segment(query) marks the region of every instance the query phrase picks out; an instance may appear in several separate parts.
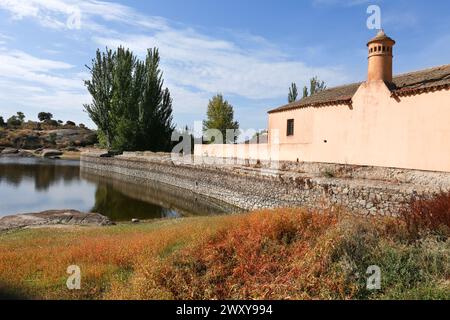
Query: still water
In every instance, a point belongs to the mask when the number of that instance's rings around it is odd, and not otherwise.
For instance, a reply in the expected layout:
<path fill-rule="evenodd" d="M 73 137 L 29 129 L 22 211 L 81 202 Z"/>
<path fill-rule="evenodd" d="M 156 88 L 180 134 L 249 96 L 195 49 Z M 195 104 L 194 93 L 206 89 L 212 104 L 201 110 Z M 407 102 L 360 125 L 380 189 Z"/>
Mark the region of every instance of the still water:
<path fill-rule="evenodd" d="M 162 184 L 145 182 L 139 183 L 127 181 L 125 177 L 106 178 L 91 172 L 80 171 L 79 161 L 54 160 L 27 158 L 0 158 L 0 216 L 21 213 L 29 213 L 57 209 L 73 209 L 85 212 L 97 212 L 109 217 L 115 221 L 126 221 L 133 218 L 148 219 L 200 215 L 221 214 L 237 210 L 225 204 L 187 191 Z"/>

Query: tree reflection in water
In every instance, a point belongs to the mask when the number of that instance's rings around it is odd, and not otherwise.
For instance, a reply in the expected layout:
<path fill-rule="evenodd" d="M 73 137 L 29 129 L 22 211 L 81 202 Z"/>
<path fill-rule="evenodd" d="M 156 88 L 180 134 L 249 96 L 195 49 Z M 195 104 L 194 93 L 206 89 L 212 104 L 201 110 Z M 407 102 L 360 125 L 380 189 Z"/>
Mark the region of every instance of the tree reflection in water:
<path fill-rule="evenodd" d="M 80 173 L 79 161 L 73 161 L 34 159 L 16 159 L 0 158 L 0 216 L 10 214 L 33 212 L 56 209 L 73 209 L 83 211 L 97 212 L 107 216 L 116 221 L 128 221 L 133 218 L 144 219 L 170 218 L 183 216 L 219 214 L 237 211 L 235 207 L 193 193 L 183 189 L 176 188 L 163 184 L 132 180 L 123 176 L 119 176 L 112 178 L 103 177 L 94 172 L 83 169 Z"/>

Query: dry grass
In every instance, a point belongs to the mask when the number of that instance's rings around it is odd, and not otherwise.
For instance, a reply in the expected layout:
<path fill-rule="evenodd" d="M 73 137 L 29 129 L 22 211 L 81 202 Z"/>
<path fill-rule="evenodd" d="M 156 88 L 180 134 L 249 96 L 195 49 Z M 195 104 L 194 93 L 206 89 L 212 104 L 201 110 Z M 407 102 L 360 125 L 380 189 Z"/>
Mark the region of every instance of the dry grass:
<path fill-rule="evenodd" d="M 4 287 L 17 292 L 23 296 L 49 299 L 58 298 L 101 298 L 108 289 L 111 280 L 116 277 L 125 279 L 133 270 L 138 257 L 142 256 L 155 257 L 165 254 L 175 247 L 181 247 L 188 242 L 193 242 L 214 231 L 214 224 L 207 220 L 193 218 L 187 223 L 180 221 L 165 221 L 142 225 L 124 225 L 108 228 L 46 229 L 26 230 L 0 236 L 0 282 Z M 68 276 L 66 272 L 67 267 L 74 264 L 80 266 L 82 273 L 83 288 L 79 291 L 68 291 L 65 286 L 65 282 Z"/>
<path fill-rule="evenodd" d="M 61 230 L 28 230 L 0 236 L 0 281 L 5 288 L 28 297 L 42 298 L 97 299 L 327 299 L 426 298 L 449 299 L 450 280 L 450 240 L 440 231 L 439 238 L 430 230 L 411 242 L 406 223 L 399 220 L 387 219 L 370 220 L 341 214 L 314 213 L 299 209 L 284 209 L 272 211 L 268 210 L 237 216 L 207 217 L 162 221 L 138 225 L 121 225 L 108 228 Z M 82 290 L 70 291 L 65 288 L 66 268 L 72 264 L 80 265 L 82 272 Z M 365 270 L 371 265 L 378 265 L 382 271 L 382 289 L 378 291 L 367 291 Z"/>
<path fill-rule="evenodd" d="M 408 208 L 402 211 L 401 216 L 411 237 L 416 238 L 420 237 L 420 232 L 428 232 L 430 231 L 443 233 L 444 235 L 448 233 L 450 229 L 450 192 L 442 192 L 431 199 L 413 201 Z"/>

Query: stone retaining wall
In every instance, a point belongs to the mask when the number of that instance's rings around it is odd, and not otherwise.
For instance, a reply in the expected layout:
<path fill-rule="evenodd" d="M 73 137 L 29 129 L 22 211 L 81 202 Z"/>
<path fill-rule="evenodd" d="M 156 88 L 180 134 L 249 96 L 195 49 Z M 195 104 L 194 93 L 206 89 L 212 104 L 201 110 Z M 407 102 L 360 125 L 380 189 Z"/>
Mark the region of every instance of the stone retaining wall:
<path fill-rule="evenodd" d="M 400 208 L 413 198 L 429 196 L 443 189 L 450 189 L 450 174 L 383 168 L 358 167 L 327 164 L 306 164 L 291 162 L 280 163 L 277 169 L 273 169 L 269 163 L 251 163 L 227 162 L 205 163 L 189 157 L 174 161 L 169 154 L 139 153 L 129 153 L 112 158 L 100 158 L 99 154 L 89 153 L 81 156 L 81 168 L 90 170 L 105 176 L 125 175 L 130 179 L 156 181 L 186 189 L 199 194 L 223 201 L 246 210 L 265 208 L 300 206 L 315 208 L 323 208 L 331 205 L 345 207 L 351 212 L 368 215 L 397 215 Z"/>

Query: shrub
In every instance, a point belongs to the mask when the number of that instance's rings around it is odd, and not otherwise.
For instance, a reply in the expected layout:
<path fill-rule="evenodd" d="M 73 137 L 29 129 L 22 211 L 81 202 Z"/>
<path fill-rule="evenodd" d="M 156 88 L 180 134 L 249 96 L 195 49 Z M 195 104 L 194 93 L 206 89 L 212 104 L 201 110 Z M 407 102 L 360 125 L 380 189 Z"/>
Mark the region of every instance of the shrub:
<path fill-rule="evenodd" d="M 449 299 L 450 260 L 450 241 L 429 234 L 412 241 L 404 241 L 405 224 L 394 218 L 370 219 L 347 215 L 296 209 L 278 209 L 239 215 L 169 220 L 137 225 L 120 225 L 109 228 L 63 230 L 41 229 L 0 236 L 0 287 L 2 282 L 9 288 L 23 288 L 28 296 L 40 298 L 153 299 Z M 66 267 L 76 261 L 83 269 L 83 290 L 69 292 L 61 279 Z M 367 290 L 368 266 L 379 265 L 381 272 L 381 290 Z"/>
<path fill-rule="evenodd" d="M 50 133 L 47 140 L 53 145 L 56 145 L 57 137 L 56 133 Z"/>
<path fill-rule="evenodd" d="M 9 128 L 13 128 L 20 127 L 22 125 L 22 121 L 16 116 L 15 115 L 11 117 L 7 120 L 7 125 Z"/>
<path fill-rule="evenodd" d="M 17 118 L 21 121 L 19 122 L 23 123 L 25 119 L 25 117 L 24 113 L 19 111 L 18 113 L 17 111 Z"/>
<path fill-rule="evenodd" d="M 51 120 L 53 118 L 53 114 L 48 112 L 40 112 L 39 114 L 38 112 L 38 117 L 39 121 L 41 121 L 42 122 Z"/>
<path fill-rule="evenodd" d="M 419 237 L 421 233 L 428 232 L 437 233 L 442 236 L 443 235 L 448 236 L 450 233 L 450 192 L 443 192 L 430 199 L 421 199 L 412 201 L 408 207 L 401 211 L 401 217 L 405 224 L 408 232 L 411 237 L 415 238 Z"/>
<path fill-rule="evenodd" d="M 396 219 L 369 219 L 351 216 L 341 216 L 295 209 L 258 212 L 236 218 L 230 227 L 223 228 L 188 247 L 176 250 L 158 259 L 142 256 L 137 264 L 138 268 L 128 282 L 115 286 L 113 290 L 113 297 L 151 299 L 332 299 L 420 298 L 425 295 L 431 298 L 441 298 L 445 296 L 445 280 L 450 276 L 449 254 L 450 242 L 439 242 L 433 237 L 425 238 L 416 243 L 406 244 L 402 242 L 401 230 Z M 382 290 L 367 290 L 368 266 L 378 265 L 382 273 Z"/>
<path fill-rule="evenodd" d="M 52 127 L 57 127 L 59 126 L 59 122 L 55 120 L 47 120 L 46 119 L 45 124 Z"/>
<path fill-rule="evenodd" d="M 75 122 L 69 120 L 69 121 L 66 122 L 66 125 L 69 126 L 76 126 Z"/>

